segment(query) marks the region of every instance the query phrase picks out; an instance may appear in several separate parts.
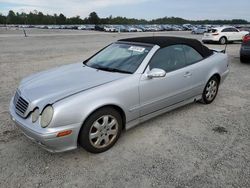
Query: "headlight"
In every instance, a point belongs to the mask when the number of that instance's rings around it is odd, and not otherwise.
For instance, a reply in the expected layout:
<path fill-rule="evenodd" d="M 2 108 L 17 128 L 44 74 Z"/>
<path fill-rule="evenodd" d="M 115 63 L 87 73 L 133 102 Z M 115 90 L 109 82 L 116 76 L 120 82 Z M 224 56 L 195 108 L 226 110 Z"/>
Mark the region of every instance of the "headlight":
<path fill-rule="evenodd" d="M 42 113 L 41 118 L 41 123 L 40 121 L 41 127 L 45 128 L 46 127 L 50 124 L 51 120 L 52 120 L 53 114 L 54 110 L 53 112 L 53 108 L 50 104 L 49 106 L 45 107 Z"/>
<path fill-rule="evenodd" d="M 39 116 L 39 110 L 37 107 L 32 113 L 31 118 L 32 116 L 32 123 L 34 123 L 38 120 Z"/>

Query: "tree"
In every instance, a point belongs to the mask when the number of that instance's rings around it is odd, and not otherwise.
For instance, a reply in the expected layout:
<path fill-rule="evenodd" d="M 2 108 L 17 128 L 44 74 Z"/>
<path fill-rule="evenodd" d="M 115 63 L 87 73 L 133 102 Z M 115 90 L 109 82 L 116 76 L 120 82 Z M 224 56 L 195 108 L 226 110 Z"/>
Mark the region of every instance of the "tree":
<path fill-rule="evenodd" d="M 87 18 L 81 19 L 80 16 L 70 17 L 72 18 L 66 18 L 62 13 L 58 15 L 57 14 L 51 15 L 48 14 L 46 15 L 41 12 L 35 10 L 27 14 L 23 12 L 21 13 L 15 12 L 10 9 L 7 16 L 0 14 L 0 24 L 29 24 L 33 25 L 38 24 L 61 24 L 59 25 L 68 24 L 73 24 L 71 25 L 78 24 L 183 24 L 187 23 L 194 24 L 213 24 L 211 25 L 220 24 L 220 25 L 229 24 L 233 25 L 240 24 L 250 24 L 247 20 L 240 19 L 224 20 L 187 20 L 182 18 L 176 17 L 167 17 L 159 18 L 151 20 L 140 19 L 121 17 L 114 17 L 110 16 L 105 18 L 99 18 L 96 12 L 91 12 Z"/>
<path fill-rule="evenodd" d="M 37 25 L 38 24 L 45 24 L 43 22 L 43 18 L 44 16 L 42 12 L 38 12 L 36 20 Z"/>
<path fill-rule="evenodd" d="M 0 24 L 6 24 L 6 16 L 5 16 L 0 13 Z"/>
<path fill-rule="evenodd" d="M 7 17 L 7 23 L 9 24 L 13 24 L 17 23 L 16 16 L 15 12 L 11 10 L 10 10 Z"/>
<path fill-rule="evenodd" d="M 66 17 L 61 13 L 57 18 L 57 22 L 56 20 L 57 24 L 65 24 L 66 22 Z"/>
<path fill-rule="evenodd" d="M 81 16 L 75 16 L 77 17 L 72 17 L 67 19 L 67 24 L 73 24 L 71 25 L 76 24 L 82 24 L 83 22 L 83 20 L 79 17 Z"/>
<path fill-rule="evenodd" d="M 92 24 L 98 24 L 100 22 L 100 18 L 98 16 L 96 12 L 92 12 L 92 14 L 91 12 L 88 18 L 89 23 Z"/>
<path fill-rule="evenodd" d="M 31 11 L 27 16 L 27 24 L 35 24 L 35 16 Z"/>

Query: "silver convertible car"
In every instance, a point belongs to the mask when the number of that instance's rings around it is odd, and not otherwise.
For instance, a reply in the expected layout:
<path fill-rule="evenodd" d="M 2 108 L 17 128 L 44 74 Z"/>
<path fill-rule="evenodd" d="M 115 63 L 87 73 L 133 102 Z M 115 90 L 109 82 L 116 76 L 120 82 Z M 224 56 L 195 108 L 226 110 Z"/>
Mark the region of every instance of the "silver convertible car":
<path fill-rule="evenodd" d="M 142 122 L 173 109 L 197 101 L 201 101 L 207 105 L 215 99 L 219 87 L 229 72 L 228 56 L 224 53 L 208 49 L 197 40 L 174 37 L 141 37 L 120 40 L 109 45 L 82 63 L 72 64 L 35 74 L 23 79 L 10 103 L 10 113 L 13 120 L 26 136 L 51 152 L 61 152 L 77 148 L 78 144 L 90 152 L 97 153 L 106 151 L 116 143 L 122 131 L 130 128 Z"/>

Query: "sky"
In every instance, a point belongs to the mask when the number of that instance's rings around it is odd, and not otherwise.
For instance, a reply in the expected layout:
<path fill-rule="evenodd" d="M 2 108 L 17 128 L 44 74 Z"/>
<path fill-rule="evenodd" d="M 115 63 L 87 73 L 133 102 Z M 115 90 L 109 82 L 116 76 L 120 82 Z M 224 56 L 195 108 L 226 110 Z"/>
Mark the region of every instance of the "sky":
<path fill-rule="evenodd" d="M 132 18 L 146 19 L 148 20 L 167 16 L 181 17 L 187 19 L 197 20 L 208 19 L 232 19 L 236 18 L 243 19 L 250 21 L 250 4 L 249 0 L 173 0 L 0 0 L 0 13 L 7 15 L 9 10 L 13 10 L 16 12 L 29 12 L 35 10 L 40 11 L 46 14 L 63 13 L 65 16 L 70 17 L 78 15 L 83 18 L 88 16 L 91 12 L 95 11 L 101 17 L 116 16 L 120 16 Z"/>

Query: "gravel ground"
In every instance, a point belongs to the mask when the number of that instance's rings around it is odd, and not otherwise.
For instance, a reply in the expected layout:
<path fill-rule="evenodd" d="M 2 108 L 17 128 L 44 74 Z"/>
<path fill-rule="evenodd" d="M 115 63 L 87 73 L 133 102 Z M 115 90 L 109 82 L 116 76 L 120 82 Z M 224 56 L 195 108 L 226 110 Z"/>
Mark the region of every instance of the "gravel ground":
<path fill-rule="evenodd" d="M 39 30 L 35 29 L 27 30 L 28 38 L 23 37 L 22 30 L 6 30 L 0 27 L 0 159 L 0 187 L 117 187 L 228 187 L 250 187 L 250 64 L 240 64 L 239 55 L 240 44 L 230 44 L 227 51 L 231 59 L 231 73 L 221 87 L 216 99 L 211 105 L 191 104 L 160 116 L 138 126 L 124 133 L 113 148 L 102 154 L 91 154 L 80 148 L 76 150 L 64 153 L 54 154 L 49 153 L 27 139 L 14 124 L 10 119 L 8 112 L 9 101 L 21 79 L 30 74 L 50 68 L 81 61 L 111 42 L 121 38 L 136 36 L 152 35 L 154 33 L 135 33 L 131 34 L 105 33 L 86 31 Z M 201 35 L 192 35 L 187 32 L 161 32 L 154 35 L 176 35 L 201 39 Z M 209 47 L 222 49 L 224 46 L 214 45 Z"/>

